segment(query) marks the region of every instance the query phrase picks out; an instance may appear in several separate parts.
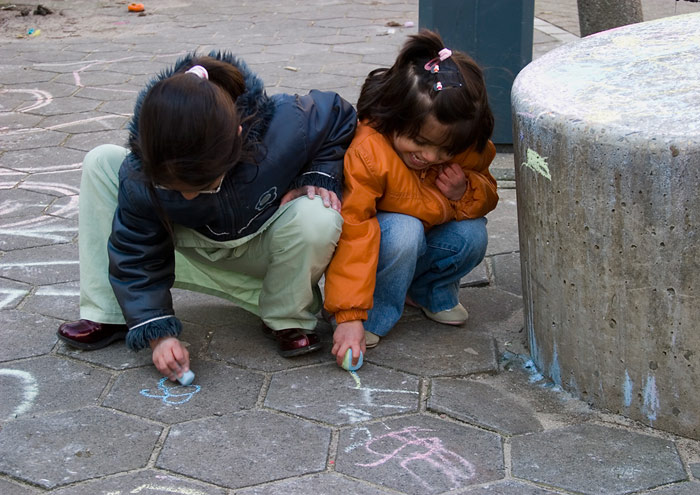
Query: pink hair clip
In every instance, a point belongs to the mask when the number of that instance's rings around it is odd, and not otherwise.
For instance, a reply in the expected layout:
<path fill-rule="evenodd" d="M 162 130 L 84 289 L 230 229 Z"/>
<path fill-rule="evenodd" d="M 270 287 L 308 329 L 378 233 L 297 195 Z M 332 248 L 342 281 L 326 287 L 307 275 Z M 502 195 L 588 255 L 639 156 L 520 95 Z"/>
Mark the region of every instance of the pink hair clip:
<path fill-rule="evenodd" d="M 439 63 L 451 57 L 453 52 L 447 48 L 442 48 L 438 53 L 438 57 L 436 57 L 425 64 L 424 69 L 432 73 L 435 73 L 439 72 Z"/>
<path fill-rule="evenodd" d="M 200 65 L 195 65 L 186 71 L 186 73 L 191 73 L 203 79 L 207 79 L 208 81 L 208 73 L 206 69 L 202 66 Z"/>

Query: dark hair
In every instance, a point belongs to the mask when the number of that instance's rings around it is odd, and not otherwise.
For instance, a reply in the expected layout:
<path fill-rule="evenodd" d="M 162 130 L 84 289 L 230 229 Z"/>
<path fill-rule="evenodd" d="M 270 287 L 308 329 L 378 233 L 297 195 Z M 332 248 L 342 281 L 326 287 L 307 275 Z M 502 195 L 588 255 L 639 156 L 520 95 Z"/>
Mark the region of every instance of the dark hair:
<path fill-rule="evenodd" d="M 427 117 L 432 115 L 441 123 L 449 127 L 450 131 L 441 145 L 454 156 L 475 144 L 477 151 L 483 150 L 492 134 L 494 124 L 493 115 L 489 106 L 485 84 L 481 70 L 473 59 L 461 52 L 454 51 L 449 59 L 439 63 L 441 72 L 434 74 L 424 68 L 426 64 L 438 56 L 438 52 L 444 48 L 444 43 L 437 33 L 423 29 L 420 33 L 410 36 L 402 48 L 392 68 L 381 68 L 370 72 L 363 85 L 357 105 L 359 120 L 367 122 L 384 136 L 404 135 L 413 139 L 418 136 Z M 448 81 L 441 90 L 435 90 L 435 83 L 442 78 Z M 458 88 L 455 83 L 462 84 Z"/>
<path fill-rule="evenodd" d="M 138 124 L 138 149 L 141 154 L 144 172 L 153 184 L 167 185 L 177 181 L 196 187 L 208 185 L 232 168 L 240 160 L 244 139 L 237 133 L 241 120 L 234 101 L 245 91 L 244 77 L 233 65 L 205 56 L 194 58 L 171 76 L 157 82 L 146 94 L 140 108 Z M 185 72 L 194 65 L 202 65 L 208 71 L 208 80 Z"/>

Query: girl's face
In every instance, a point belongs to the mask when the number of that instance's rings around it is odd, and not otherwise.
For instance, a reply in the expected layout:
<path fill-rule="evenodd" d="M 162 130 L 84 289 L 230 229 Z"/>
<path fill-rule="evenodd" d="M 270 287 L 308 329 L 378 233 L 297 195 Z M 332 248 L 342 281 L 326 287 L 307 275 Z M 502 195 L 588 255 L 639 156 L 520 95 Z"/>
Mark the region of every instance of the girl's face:
<path fill-rule="evenodd" d="M 435 119 L 433 116 L 428 116 L 425 121 L 418 136 L 413 138 L 403 135 L 395 135 L 392 141 L 392 144 L 396 152 L 408 168 L 415 170 L 423 170 L 435 165 L 447 162 L 454 157 L 440 146 L 449 128 Z"/>

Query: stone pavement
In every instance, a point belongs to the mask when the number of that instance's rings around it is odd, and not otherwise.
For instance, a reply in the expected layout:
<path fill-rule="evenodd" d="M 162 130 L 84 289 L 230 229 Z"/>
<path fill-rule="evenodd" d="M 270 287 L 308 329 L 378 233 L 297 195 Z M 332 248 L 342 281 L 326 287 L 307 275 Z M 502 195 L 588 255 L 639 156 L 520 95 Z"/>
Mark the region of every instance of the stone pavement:
<path fill-rule="evenodd" d="M 197 380 L 189 387 L 163 381 L 151 364 L 149 352 L 128 352 L 122 343 L 94 352 L 75 351 L 56 341 L 55 330 L 62 321 L 78 318 L 77 208 L 81 160 L 87 150 L 101 143 L 123 144 L 135 94 L 150 76 L 189 50 L 227 49 L 242 56 L 264 79 L 270 92 L 304 92 L 312 88 L 335 90 L 354 103 L 365 75 L 373 68 L 391 64 L 398 46 L 415 28 L 400 27 L 407 21 L 418 22 L 416 0 L 201 1 L 169 0 L 146 2 L 146 15 L 128 14 L 125 1 L 47 1 L 54 15 L 17 17 L 18 10 L 0 10 L 0 421 L 0 495 L 55 494 L 394 494 L 623 494 L 687 495 L 700 493 L 700 442 L 644 427 L 611 412 L 596 411 L 548 383 L 528 360 L 523 322 L 512 155 L 500 153 L 493 168 L 501 179 L 501 202 L 489 216 L 490 243 L 485 263 L 464 281 L 461 299 L 472 315 L 465 328 L 449 328 L 431 323 L 410 307 L 396 329 L 364 358 L 366 363 L 355 375 L 338 368 L 329 354 L 331 329 L 318 324 L 325 346 L 322 352 L 294 359 L 279 358 L 274 345 L 260 334 L 257 318 L 219 299 L 183 291 L 173 291 L 177 314 L 182 318 Z M 540 55 L 577 37 L 576 0 L 539 0 L 533 53 Z M 698 4 L 656 0 L 654 15 L 667 15 Z"/>

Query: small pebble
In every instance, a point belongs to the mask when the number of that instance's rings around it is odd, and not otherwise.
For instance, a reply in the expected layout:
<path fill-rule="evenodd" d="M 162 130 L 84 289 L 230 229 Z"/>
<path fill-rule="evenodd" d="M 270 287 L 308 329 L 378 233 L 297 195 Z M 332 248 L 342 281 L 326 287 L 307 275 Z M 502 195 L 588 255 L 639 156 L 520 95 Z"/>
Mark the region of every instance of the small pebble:
<path fill-rule="evenodd" d="M 195 377 L 195 375 L 191 370 L 187 370 L 189 371 L 184 372 L 182 376 L 178 378 L 178 380 L 181 384 L 185 386 L 190 385 L 193 381 Z"/>

